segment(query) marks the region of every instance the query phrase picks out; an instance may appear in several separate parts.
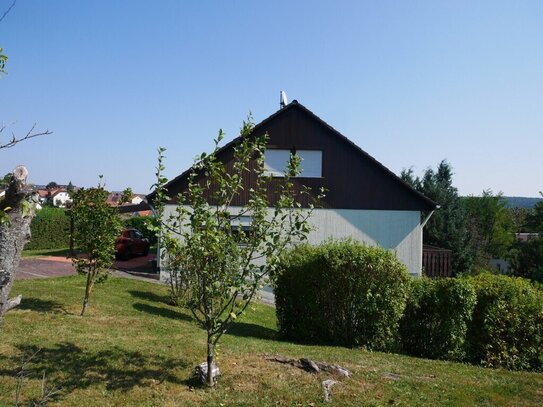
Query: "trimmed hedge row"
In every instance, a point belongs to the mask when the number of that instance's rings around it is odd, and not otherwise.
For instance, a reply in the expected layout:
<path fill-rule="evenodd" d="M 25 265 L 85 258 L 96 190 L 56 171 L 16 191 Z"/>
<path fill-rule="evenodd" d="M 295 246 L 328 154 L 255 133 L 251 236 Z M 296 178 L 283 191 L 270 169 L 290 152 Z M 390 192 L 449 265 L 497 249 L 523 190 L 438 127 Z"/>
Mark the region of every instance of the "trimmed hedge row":
<path fill-rule="evenodd" d="M 280 333 L 286 338 L 297 341 L 348 346 L 364 346 L 370 349 L 387 350 L 393 348 L 399 321 L 405 307 L 410 279 L 406 267 L 397 260 L 393 253 L 377 247 L 370 247 L 351 241 L 330 241 L 319 246 L 301 245 L 286 255 L 274 276 L 276 309 Z"/>
<path fill-rule="evenodd" d="M 477 297 L 477 303 L 473 313 L 473 317 L 467 333 L 467 348 L 469 361 L 492 367 L 501 367 L 511 369 L 528 369 L 539 370 L 543 369 L 543 292 L 539 290 L 527 280 L 522 278 L 515 278 L 499 275 L 481 274 L 466 279 L 475 289 Z"/>
<path fill-rule="evenodd" d="M 69 248 L 70 236 L 70 219 L 65 209 L 53 207 L 44 207 L 37 211 L 35 216 L 32 220 L 31 225 L 31 239 L 25 247 L 28 250 L 53 249 Z"/>
<path fill-rule="evenodd" d="M 315 247 L 301 245 L 287 253 L 274 276 L 277 315 L 280 332 L 284 338 L 301 342 L 349 346 L 362 346 L 377 350 L 399 350 L 409 354 L 430 358 L 465 361 L 486 366 L 512 369 L 543 370 L 543 291 L 525 279 L 489 274 L 482 274 L 474 277 L 445 279 L 409 278 L 405 269 L 390 252 L 351 241 L 332 241 Z"/>
<path fill-rule="evenodd" d="M 406 309 L 401 321 L 400 336 L 401 348 L 408 353 L 418 356 L 436 359 L 461 360 L 465 358 L 465 341 L 468 328 L 476 302 L 476 291 L 469 282 L 456 279 L 432 279 L 423 277 L 412 281 L 412 285 Z"/>

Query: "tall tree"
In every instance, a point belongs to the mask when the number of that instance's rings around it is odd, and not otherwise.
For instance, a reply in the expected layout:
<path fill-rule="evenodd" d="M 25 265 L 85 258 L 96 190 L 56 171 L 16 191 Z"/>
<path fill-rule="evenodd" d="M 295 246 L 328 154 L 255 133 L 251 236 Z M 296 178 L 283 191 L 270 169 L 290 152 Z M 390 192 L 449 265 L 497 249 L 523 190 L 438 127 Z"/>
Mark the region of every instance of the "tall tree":
<path fill-rule="evenodd" d="M 402 171 L 401 178 L 440 206 L 429 220 L 424 229 L 424 243 L 452 250 L 452 266 L 455 274 L 469 271 L 474 262 L 475 255 L 469 244 L 469 239 L 466 221 L 466 213 L 461 203 L 458 193 L 457 188 L 453 186 L 453 173 L 452 166 L 444 159 L 435 170 L 428 168 L 421 177 L 415 175 L 412 169 Z"/>
<path fill-rule="evenodd" d="M 207 359 L 205 378 L 208 385 L 213 387 L 215 367 L 214 358 L 216 345 L 233 321 L 246 310 L 264 280 L 276 266 L 282 250 L 294 242 L 304 240 L 309 230 L 307 219 L 311 215 L 312 207 L 303 210 L 300 203 L 301 195 L 310 193 L 306 189 L 296 192 L 291 178 L 299 173 L 300 157 L 292 155 L 285 177 L 277 192 L 275 203 L 270 202 L 268 190 L 272 178 L 264 175 L 264 154 L 268 136 L 252 134 L 254 124 L 249 120 L 243 124 L 239 141 L 235 146 L 233 163 L 230 169 L 218 158 L 219 144 L 223 136 L 221 131 L 211 154 L 202 154 L 192 167 L 186 192 L 178 196 L 178 204 L 171 216 L 165 215 L 165 204 L 169 199 L 164 186 L 167 181 L 163 175 L 163 149 L 160 149 L 157 177 L 155 206 L 162 221 L 160 239 L 163 250 L 163 265 L 170 273 L 173 288 L 184 295 L 185 302 L 195 318 L 207 332 Z M 243 192 L 249 195 L 246 206 L 242 209 L 231 206 L 233 198 Z M 244 190 L 243 180 L 250 177 L 256 181 L 252 188 Z"/>

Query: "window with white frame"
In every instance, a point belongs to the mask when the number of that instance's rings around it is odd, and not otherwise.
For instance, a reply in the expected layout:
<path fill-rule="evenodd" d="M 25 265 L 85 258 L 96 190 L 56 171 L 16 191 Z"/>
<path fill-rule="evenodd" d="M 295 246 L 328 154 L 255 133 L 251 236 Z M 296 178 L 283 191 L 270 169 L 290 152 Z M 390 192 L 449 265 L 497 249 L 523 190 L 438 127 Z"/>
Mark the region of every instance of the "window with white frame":
<path fill-rule="evenodd" d="M 322 151 L 318 150 L 296 150 L 296 154 L 301 158 L 300 172 L 299 177 L 318 178 L 322 177 Z M 265 152 L 265 160 L 264 167 L 266 175 L 271 175 L 275 177 L 283 177 L 288 164 L 289 163 L 291 151 L 289 150 L 277 149 L 267 149 Z"/>

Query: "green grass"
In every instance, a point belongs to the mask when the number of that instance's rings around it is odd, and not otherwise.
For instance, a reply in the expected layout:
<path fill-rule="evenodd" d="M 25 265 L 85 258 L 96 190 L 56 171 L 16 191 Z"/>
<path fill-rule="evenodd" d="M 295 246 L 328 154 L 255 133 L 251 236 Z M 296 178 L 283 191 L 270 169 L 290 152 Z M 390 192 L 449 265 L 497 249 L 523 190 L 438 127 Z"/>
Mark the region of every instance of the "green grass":
<path fill-rule="evenodd" d="M 45 256 L 64 257 L 68 257 L 70 252 L 69 253 L 69 248 L 63 248 L 61 249 L 45 249 L 27 250 L 23 250 L 22 255 L 22 257 L 28 257 Z"/>
<path fill-rule="evenodd" d="M 342 379 L 333 389 L 333 405 L 353 406 L 401 405 L 406 406 L 429 405 L 481 406 L 503 405 L 518 406 L 543 405 L 543 374 L 537 373 L 496 370 L 449 362 L 433 361 L 404 356 L 337 347 L 307 346 L 277 340 L 274 309 L 258 304 L 225 335 L 219 349 L 218 362 L 223 375 L 216 389 L 192 388 L 187 380 L 192 368 L 205 359 L 205 340 L 203 332 L 192 319 L 189 312 L 165 304 L 166 287 L 139 281 L 113 278 L 95 288 L 87 317 L 79 316 L 85 280 L 79 276 L 52 279 L 18 281 L 11 294 L 24 294 L 20 308 L 9 313 L 0 336 L 0 405 L 13 405 L 18 368 L 21 356 L 39 351 L 27 368 L 31 375 L 24 383 L 23 392 L 26 402 L 39 394 L 41 376 L 45 373 L 49 383 L 61 386 L 62 391 L 51 405 L 78 406 L 182 406 L 190 405 L 227 406 L 324 405 L 321 384 L 329 375 L 308 373 L 293 367 L 265 361 L 264 354 L 277 354 L 295 358 L 304 357 L 345 366 L 353 372 L 352 378 Z M 385 373 L 399 374 L 399 381 L 385 378 Z"/>

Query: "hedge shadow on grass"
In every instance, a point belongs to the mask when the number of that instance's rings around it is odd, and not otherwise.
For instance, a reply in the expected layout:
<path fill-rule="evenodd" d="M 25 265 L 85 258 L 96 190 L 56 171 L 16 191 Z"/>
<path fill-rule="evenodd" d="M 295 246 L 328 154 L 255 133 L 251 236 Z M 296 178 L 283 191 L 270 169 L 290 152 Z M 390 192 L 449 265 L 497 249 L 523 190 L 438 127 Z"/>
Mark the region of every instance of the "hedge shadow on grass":
<path fill-rule="evenodd" d="M 278 331 L 262 326 L 251 323 L 235 322 L 230 327 L 226 333 L 226 335 L 241 337 L 250 337 L 259 339 L 270 340 L 278 340 Z"/>
<path fill-rule="evenodd" d="M 29 310 L 37 312 L 49 313 L 62 314 L 72 314 L 66 310 L 61 303 L 51 300 L 45 300 L 37 298 L 31 297 L 23 297 L 21 302 L 16 309 L 23 310 Z"/>
<path fill-rule="evenodd" d="M 104 384 L 108 391 L 120 390 L 127 391 L 136 386 L 146 387 L 157 383 L 168 382 L 176 384 L 183 384 L 186 380 L 180 379 L 176 373 L 179 369 L 188 368 L 188 363 L 184 359 L 167 357 L 162 355 L 145 355 L 137 351 L 130 351 L 116 346 L 108 349 L 94 351 L 82 348 L 70 342 L 56 344 L 49 348 L 40 348 L 36 345 L 22 344 L 16 345 L 20 353 L 3 359 L 8 359 L 7 364 L 13 366 L 13 369 L 0 369 L 0 382 L 3 376 L 15 377 L 19 373 L 22 356 L 34 355 L 25 368 L 32 378 L 41 378 L 44 373 L 49 386 L 60 388 L 60 392 L 54 396 L 54 400 L 58 400 L 77 389 L 85 389 L 95 385 Z"/>
<path fill-rule="evenodd" d="M 159 307 L 143 303 L 134 303 L 133 308 L 139 311 L 144 312 L 158 316 L 179 320 L 189 321 L 193 321 L 192 317 L 186 314 L 174 309 Z"/>
<path fill-rule="evenodd" d="M 162 295 L 151 292 L 138 290 L 128 290 L 128 293 L 132 296 L 136 298 L 153 302 L 157 302 L 167 304 L 169 304 L 169 299 L 168 295 Z"/>

